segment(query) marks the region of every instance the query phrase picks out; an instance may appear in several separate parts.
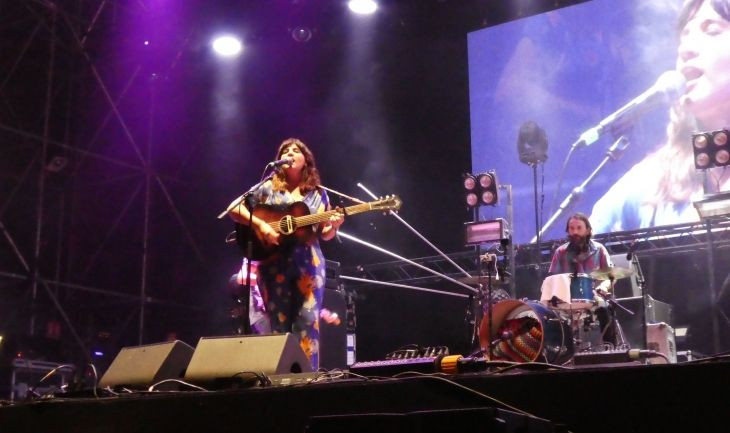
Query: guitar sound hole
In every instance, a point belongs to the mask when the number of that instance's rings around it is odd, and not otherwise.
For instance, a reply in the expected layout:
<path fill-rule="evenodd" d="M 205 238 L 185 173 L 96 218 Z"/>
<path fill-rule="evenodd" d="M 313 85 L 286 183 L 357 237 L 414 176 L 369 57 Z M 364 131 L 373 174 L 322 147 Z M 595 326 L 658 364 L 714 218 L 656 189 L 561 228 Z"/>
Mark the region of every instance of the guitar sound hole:
<path fill-rule="evenodd" d="M 290 228 L 291 216 L 285 216 L 287 217 L 281 219 L 279 224 L 281 233 L 287 235 L 293 233 L 293 229 L 290 230 Z"/>

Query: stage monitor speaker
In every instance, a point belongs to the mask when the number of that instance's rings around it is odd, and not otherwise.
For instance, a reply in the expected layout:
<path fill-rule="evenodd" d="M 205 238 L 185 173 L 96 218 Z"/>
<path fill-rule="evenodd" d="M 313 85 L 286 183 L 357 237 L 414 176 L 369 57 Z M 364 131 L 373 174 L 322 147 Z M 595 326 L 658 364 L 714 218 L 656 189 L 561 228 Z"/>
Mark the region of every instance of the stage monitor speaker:
<path fill-rule="evenodd" d="M 241 336 L 211 337 L 203 337 L 199 341 L 185 374 L 185 380 L 194 383 L 208 384 L 218 382 L 223 384 L 227 381 L 235 382 L 237 376 L 244 372 L 272 374 L 280 374 L 306 372 L 311 372 L 312 368 L 296 337 L 289 333 L 284 334 Z"/>
<path fill-rule="evenodd" d="M 122 348 L 99 382 L 99 387 L 119 387 L 138 388 L 147 387 L 153 384 L 166 379 L 181 379 L 195 349 L 181 341 L 176 341 Z"/>

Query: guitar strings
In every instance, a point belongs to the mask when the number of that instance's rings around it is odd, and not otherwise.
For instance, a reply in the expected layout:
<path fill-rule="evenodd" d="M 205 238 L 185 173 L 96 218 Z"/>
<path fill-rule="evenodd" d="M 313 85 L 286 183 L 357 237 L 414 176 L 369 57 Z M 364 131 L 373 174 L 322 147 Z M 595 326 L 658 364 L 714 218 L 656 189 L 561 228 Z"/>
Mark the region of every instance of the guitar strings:
<path fill-rule="evenodd" d="M 333 210 L 327 211 L 320 213 L 300 216 L 298 217 L 294 217 L 294 227 L 305 226 L 325 221 L 331 216 L 340 211 L 335 209 Z M 372 205 L 374 203 L 363 203 L 345 208 L 347 215 L 352 215 L 366 211 L 373 210 Z M 276 221 L 266 222 L 270 227 L 280 233 L 281 231 L 282 219 Z"/>

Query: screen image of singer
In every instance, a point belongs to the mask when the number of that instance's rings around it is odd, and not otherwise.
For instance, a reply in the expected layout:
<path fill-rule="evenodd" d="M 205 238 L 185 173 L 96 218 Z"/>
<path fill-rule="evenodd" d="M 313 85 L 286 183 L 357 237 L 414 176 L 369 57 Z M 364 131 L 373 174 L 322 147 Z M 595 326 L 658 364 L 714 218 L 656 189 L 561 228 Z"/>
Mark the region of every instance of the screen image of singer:
<path fill-rule="evenodd" d="M 684 90 L 684 78 L 675 70 L 678 48 L 677 22 L 683 1 L 621 0 L 594 0 L 472 32 L 468 36 L 469 80 L 472 156 L 472 173 L 495 169 L 499 172 L 501 183 L 513 185 L 514 217 L 513 238 L 516 243 L 528 242 L 534 235 L 533 171 L 520 161 L 516 146 L 518 129 L 525 121 L 534 121 L 545 130 L 549 144 L 548 158 L 538 169 L 544 171 L 544 204 L 542 221 L 546 221 L 571 190 L 582 182 L 599 163 L 612 143 L 623 136 L 630 143 L 621 158 L 608 164 L 588 186 L 573 209 L 590 215 L 596 203 L 635 165 L 666 142 L 670 108 Z M 583 135 L 630 103 L 629 110 L 592 142 L 575 150 L 568 163 L 559 193 L 557 176 L 572 145 Z M 547 240 L 564 237 L 564 219 L 552 226 L 542 238 Z M 504 215 L 504 210 L 499 207 L 481 207 L 480 219 L 488 220 Z M 667 223 L 635 220 L 620 226 L 622 231 Z M 598 227 L 596 232 L 614 231 L 619 225 Z M 656 171 L 646 171 L 647 179 L 658 176 Z M 648 95 L 663 86 L 657 94 Z"/>

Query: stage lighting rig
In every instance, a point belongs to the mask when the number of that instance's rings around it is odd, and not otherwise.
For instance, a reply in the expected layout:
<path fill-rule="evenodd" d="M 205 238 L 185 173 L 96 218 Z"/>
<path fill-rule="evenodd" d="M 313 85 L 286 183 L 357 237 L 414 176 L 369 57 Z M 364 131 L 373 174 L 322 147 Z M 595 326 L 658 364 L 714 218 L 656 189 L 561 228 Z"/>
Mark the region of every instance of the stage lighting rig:
<path fill-rule="evenodd" d="M 465 173 L 463 177 L 463 183 L 465 194 L 465 201 L 468 207 L 473 208 L 484 205 L 495 206 L 498 204 L 498 184 L 495 171 L 493 170 L 486 172 L 477 174 Z"/>
<path fill-rule="evenodd" d="M 730 165 L 730 130 L 725 129 L 709 132 L 696 133 L 692 135 L 692 143 L 694 155 L 694 160 L 696 169 L 705 169 Z"/>

